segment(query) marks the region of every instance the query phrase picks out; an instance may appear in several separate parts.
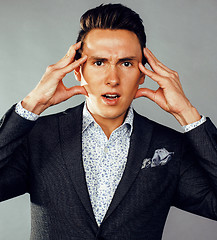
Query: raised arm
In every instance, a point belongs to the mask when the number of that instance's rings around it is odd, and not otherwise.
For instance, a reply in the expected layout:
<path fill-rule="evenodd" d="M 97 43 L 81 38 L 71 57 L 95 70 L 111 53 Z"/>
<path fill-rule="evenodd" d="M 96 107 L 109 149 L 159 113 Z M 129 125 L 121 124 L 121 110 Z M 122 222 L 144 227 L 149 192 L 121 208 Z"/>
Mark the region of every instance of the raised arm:
<path fill-rule="evenodd" d="M 170 69 L 160 62 L 153 54 L 149 49 L 145 48 L 144 50 L 144 54 L 152 70 L 152 71 L 143 66 L 140 62 L 139 66 L 140 70 L 146 75 L 156 82 L 160 87 L 156 90 L 152 90 L 147 88 L 143 88 L 139 89 L 135 97 L 135 98 L 142 97 L 146 97 L 153 101 L 157 104 L 164 110 L 172 114 L 179 122 L 183 126 L 198 121 L 201 117 L 196 108 L 191 104 L 187 98 L 184 93 L 180 82 L 178 73 Z"/>
<path fill-rule="evenodd" d="M 28 180 L 29 176 L 28 167 L 29 162 L 27 136 L 34 126 L 36 121 L 27 120 L 23 116 L 16 113 L 14 105 L 2 118 L 0 121 L 0 201 L 2 201 L 28 192 Z M 78 86 L 74 86 L 70 88 L 65 87 L 62 81 L 66 74 L 72 72 L 75 68 L 79 68 L 81 64 L 86 61 L 86 56 L 74 62 L 75 51 L 80 48 L 80 43 L 74 44 L 76 45 L 71 46 L 67 54 L 58 62 L 48 67 L 42 78 L 36 87 L 22 100 L 22 107 L 31 112 L 37 114 L 39 114 L 52 105 L 54 105 L 66 100 L 75 95 L 80 94 L 86 95 L 87 93 L 84 87 Z"/>
<path fill-rule="evenodd" d="M 180 174 L 176 193 L 172 204 L 177 207 L 195 214 L 216 220 L 217 220 L 217 132 L 216 128 L 209 118 L 202 124 L 197 125 L 201 117 L 197 110 L 190 102 L 184 94 L 179 78 L 178 73 L 168 68 L 157 59 L 148 48 L 144 49 L 144 54 L 152 70 L 149 70 L 140 63 L 139 67 L 142 72 L 156 82 L 160 87 L 156 90 L 145 88 L 138 89 L 135 98 L 140 97 L 146 97 L 158 104 L 162 109 L 170 113 L 178 120 L 181 125 L 188 125 L 190 130 L 184 134 L 184 145 L 180 165 Z"/>
<path fill-rule="evenodd" d="M 62 80 L 67 74 L 80 67 L 86 60 L 88 56 L 83 56 L 83 57 L 75 61 L 74 60 L 76 52 L 80 47 L 82 43 L 78 42 L 70 47 L 66 55 L 60 60 L 55 64 L 48 66 L 46 71 L 42 78 L 36 87 L 24 98 L 22 102 L 22 106 L 27 110 L 34 113 L 39 115 L 41 113 L 50 106 L 55 105 L 68 99 L 75 95 L 80 94 L 88 95 L 85 88 L 81 86 L 75 86 L 68 88 L 64 85 Z"/>

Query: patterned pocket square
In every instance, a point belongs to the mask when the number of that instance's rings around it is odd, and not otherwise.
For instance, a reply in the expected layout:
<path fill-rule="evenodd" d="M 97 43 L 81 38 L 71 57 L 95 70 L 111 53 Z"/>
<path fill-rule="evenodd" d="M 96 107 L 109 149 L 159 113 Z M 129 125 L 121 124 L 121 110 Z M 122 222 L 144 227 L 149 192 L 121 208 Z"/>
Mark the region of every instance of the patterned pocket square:
<path fill-rule="evenodd" d="M 160 166 L 164 165 L 169 161 L 171 160 L 172 156 L 175 153 L 173 152 L 169 152 L 164 148 L 160 149 L 155 150 L 155 151 L 154 155 L 152 159 L 150 158 L 144 159 L 143 162 L 141 169 L 146 168 Z"/>

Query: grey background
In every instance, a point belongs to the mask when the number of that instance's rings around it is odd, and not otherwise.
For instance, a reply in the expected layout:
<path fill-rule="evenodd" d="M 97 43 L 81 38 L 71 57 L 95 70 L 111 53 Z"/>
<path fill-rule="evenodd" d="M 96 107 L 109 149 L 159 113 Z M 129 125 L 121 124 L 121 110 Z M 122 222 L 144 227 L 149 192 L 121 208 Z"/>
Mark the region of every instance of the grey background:
<path fill-rule="evenodd" d="M 83 12 L 90 8 L 104 2 L 102 1 L 74 0 L 0 0 L 0 101 L 0 115 L 3 115 L 10 106 L 23 98 L 33 89 L 40 79 L 47 66 L 54 63 L 64 56 L 69 46 L 75 42 L 79 28 L 79 19 Z M 187 96 L 198 109 L 201 114 L 211 117 L 212 121 L 217 123 L 216 105 L 217 101 L 216 91 L 217 59 L 217 0 L 141 0 L 131 1 L 120 1 L 138 12 L 143 19 L 148 39 L 147 45 L 164 64 L 178 72 L 184 89 Z M 217 226 L 216 222 L 172 208 L 167 221 L 164 233 L 163 240 L 205 240 L 217 240 Z M 29 196 L 26 195 L 0 203 L 0 240 L 29 240 L 30 226 L 30 209 Z M 148 99 L 141 98 L 134 101 L 134 105 L 137 111 L 152 119 L 181 131 L 180 126 L 173 117 L 163 111 Z M 84 96 L 76 96 L 68 101 L 46 110 L 44 114 L 61 111 L 77 104 L 84 100 Z M 77 84 L 72 73 L 64 79 L 67 86 Z M 155 89 L 157 85 L 147 78 L 144 85 Z M 119 1 L 103 1 L 105 2 L 121 2 Z"/>

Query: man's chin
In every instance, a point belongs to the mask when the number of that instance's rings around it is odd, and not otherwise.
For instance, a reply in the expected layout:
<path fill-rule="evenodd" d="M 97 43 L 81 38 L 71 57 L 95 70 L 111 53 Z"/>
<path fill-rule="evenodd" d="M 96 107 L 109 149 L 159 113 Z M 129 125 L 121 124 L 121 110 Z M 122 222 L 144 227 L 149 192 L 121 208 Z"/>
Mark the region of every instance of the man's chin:
<path fill-rule="evenodd" d="M 126 106 L 122 106 L 118 104 L 118 105 L 113 106 L 104 104 L 97 104 L 87 100 L 87 108 L 92 115 L 98 115 L 102 117 L 102 118 L 109 119 L 116 119 L 120 117 L 124 117 L 122 116 L 125 115 L 130 106 L 131 103 Z"/>

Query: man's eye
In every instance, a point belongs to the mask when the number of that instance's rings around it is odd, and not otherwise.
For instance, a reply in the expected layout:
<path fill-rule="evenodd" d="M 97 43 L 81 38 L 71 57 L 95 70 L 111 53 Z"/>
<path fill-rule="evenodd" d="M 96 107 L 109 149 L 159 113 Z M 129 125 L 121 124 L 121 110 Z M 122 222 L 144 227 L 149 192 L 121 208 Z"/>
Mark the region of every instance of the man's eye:
<path fill-rule="evenodd" d="M 132 63 L 128 62 L 123 62 L 123 66 L 128 67 L 132 66 Z"/>
<path fill-rule="evenodd" d="M 103 64 L 103 62 L 101 61 L 97 61 L 93 63 L 97 66 L 102 66 Z"/>

